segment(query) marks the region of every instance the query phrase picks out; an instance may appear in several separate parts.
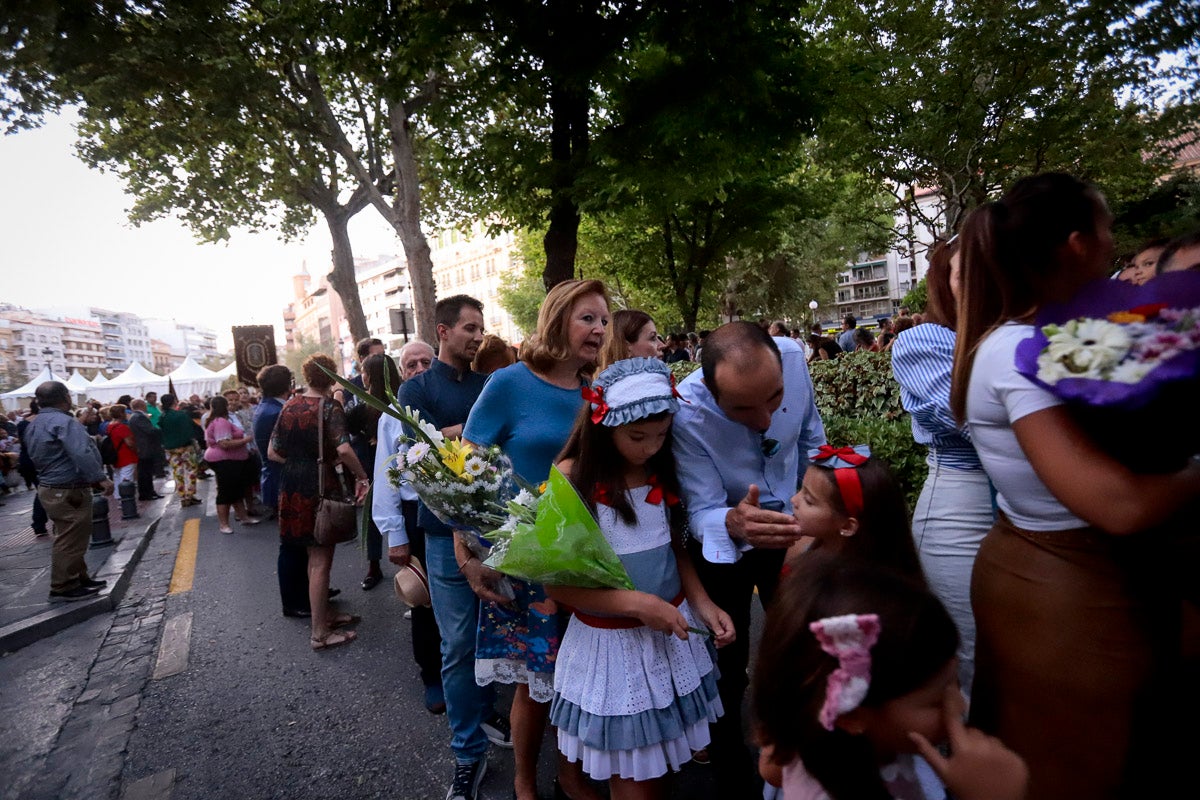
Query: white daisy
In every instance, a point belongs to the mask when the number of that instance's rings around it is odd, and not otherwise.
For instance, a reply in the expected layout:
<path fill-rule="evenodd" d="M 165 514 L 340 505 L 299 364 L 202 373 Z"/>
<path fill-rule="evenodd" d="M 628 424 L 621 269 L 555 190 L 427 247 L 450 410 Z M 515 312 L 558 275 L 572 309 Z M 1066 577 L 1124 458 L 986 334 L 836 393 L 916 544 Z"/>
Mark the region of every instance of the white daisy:
<path fill-rule="evenodd" d="M 429 454 L 432 448 L 428 443 L 420 442 L 411 446 L 406 455 L 407 463 L 411 466 L 417 464 Z"/>
<path fill-rule="evenodd" d="M 1117 366 L 1128 353 L 1133 341 L 1123 326 L 1104 320 L 1081 318 L 1065 323 L 1062 327 L 1046 326 L 1043 330 L 1048 339 L 1048 344 L 1039 360 L 1039 367 L 1046 367 L 1048 375 L 1055 376 L 1053 381 L 1039 373 L 1039 377 L 1050 383 L 1067 376 L 1062 374 L 1060 370 L 1049 368 L 1052 363 L 1058 363 L 1071 377 L 1102 378 L 1110 370 Z"/>
<path fill-rule="evenodd" d="M 478 477 L 483 473 L 487 466 L 486 462 L 482 459 L 473 455 L 465 461 L 464 468 L 465 472 L 473 477 Z"/>

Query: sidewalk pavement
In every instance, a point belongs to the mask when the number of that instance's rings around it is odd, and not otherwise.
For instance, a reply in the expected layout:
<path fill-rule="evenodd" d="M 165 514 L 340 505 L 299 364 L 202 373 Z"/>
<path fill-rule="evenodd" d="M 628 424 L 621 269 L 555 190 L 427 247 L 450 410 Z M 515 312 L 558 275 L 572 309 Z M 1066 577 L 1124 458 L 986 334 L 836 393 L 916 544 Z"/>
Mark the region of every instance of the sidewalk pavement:
<path fill-rule="evenodd" d="M 11 652 L 89 618 L 114 609 L 126 591 L 132 571 L 154 532 L 167 504 L 174 501 L 171 482 L 155 481 L 165 498 L 138 504 L 140 517 L 128 520 L 122 519 L 120 499 L 110 498 L 109 522 L 113 544 L 87 549 L 86 560 L 92 577 L 108 581 L 108 585 L 92 599 L 69 603 L 50 603 L 48 599 L 53 522 L 50 536 L 35 536 L 31 522 L 32 503 L 36 491 L 18 488 L 0 497 L 4 505 L 0 507 L 0 655 Z"/>

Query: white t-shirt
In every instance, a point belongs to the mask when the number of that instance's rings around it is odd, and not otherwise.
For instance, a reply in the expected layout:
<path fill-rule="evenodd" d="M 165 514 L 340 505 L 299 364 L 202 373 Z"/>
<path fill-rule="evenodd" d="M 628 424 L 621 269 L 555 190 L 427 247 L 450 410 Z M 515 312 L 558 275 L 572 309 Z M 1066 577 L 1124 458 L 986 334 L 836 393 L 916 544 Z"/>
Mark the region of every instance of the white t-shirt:
<path fill-rule="evenodd" d="M 1017 527 L 1037 531 L 1053 531 L 1085 527 L 1089 524 L 1075 516 L 1063 506 L 1037 476 L 1013 433 L 1012 424 L 1027 415 L 1062 404 L 1060 400 L 1016 371 L 1014 361 L 1016 346 L 1033 333 L 1033 326 L 1010 322 L 996 329 L 983 340 L 977 351 L 970 378 L 967 399 L 967 421 L 973 442 L 986 472 L 997 490 L 999 507 Z"/>

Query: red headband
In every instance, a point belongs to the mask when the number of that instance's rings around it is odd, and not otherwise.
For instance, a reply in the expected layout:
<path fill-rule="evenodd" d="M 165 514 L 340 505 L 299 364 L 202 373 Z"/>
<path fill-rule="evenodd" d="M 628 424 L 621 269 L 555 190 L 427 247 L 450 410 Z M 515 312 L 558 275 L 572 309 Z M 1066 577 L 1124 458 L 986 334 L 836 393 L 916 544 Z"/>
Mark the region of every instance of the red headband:
<path fill-rule="evenodd" d="M 864 505 L 863 488 L 856 468 L 869 461 L 870 451 L 868 446 L 844 447 L 837 448 L 824 444 L 809 453 L 810 460 L 819 465 L 832 468 L 837 486 L 848 516 L 857 518 L 862 513 Z"/>
<path fill-rule="evenodd" d="M 845 507 L 848 517 L 858 518 L 862 512 L 864 504 L 862 485 L 856 468 L 838 468 L 833 470 L 835 479 Z"/>

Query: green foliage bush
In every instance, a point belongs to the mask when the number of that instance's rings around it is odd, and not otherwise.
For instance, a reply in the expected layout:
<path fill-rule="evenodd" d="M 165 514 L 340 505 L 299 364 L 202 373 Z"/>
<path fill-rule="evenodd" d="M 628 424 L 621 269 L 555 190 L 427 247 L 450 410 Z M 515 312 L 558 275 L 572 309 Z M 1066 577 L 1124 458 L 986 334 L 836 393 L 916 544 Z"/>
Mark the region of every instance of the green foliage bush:
<path fill-rule="evenodd" d="M 816 397 L 816 404 L 823 418 L 829 414 L 849 417 L 894 420 L 906 415 L 900 400 L 900 387 L 892 375 L 890 353 L 852 352 L 827 361 L 814 361 L 810 366 Z"/>
<path fill-rule="evenodd" d="M 817 406 L 825 426 L 827 439 L 832 446 L 870 445 L 873 455 L 886 461 L 903 487 L 911 512 L 919 495 L 927 473 L 926 448 L 915 443 L 912 437 L 910 418 L 901 405 L 900 388 L 892 373 L 890 353 L 855 352 L 827 361 L 816 361 L 810 366 Z"/>
<path fill-rule="evenodd" d="M 693 361 L 679 361 L 668 365 L 677 382 L 680 382 L 689 375 L 700 368 L 700 363 Z"/>

